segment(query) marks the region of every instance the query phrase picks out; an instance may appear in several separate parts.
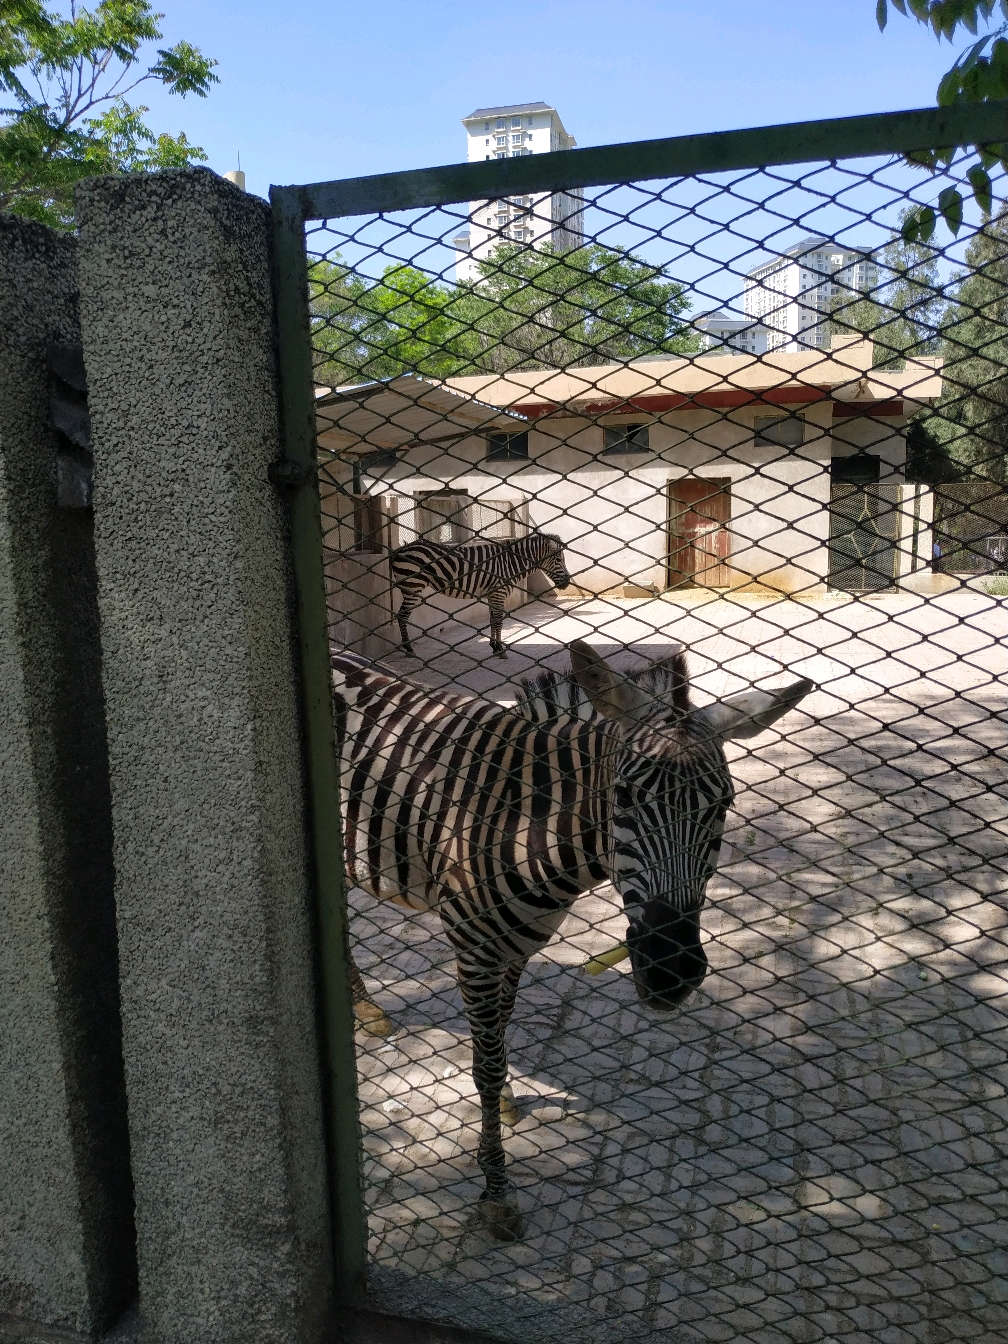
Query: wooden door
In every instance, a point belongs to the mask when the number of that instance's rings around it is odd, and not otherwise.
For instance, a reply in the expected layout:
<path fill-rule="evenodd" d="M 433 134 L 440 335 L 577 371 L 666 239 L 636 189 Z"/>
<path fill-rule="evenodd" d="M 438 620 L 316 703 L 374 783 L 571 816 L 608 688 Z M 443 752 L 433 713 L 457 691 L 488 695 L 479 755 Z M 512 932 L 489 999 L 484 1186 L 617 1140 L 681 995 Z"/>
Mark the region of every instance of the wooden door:
<path fill-rule="evenodd" d="M 668 587 L 676 587 L 685 583 L 709 587 L 727 587 L 729 582 L 731 495 L 729 478 L 706 479 L 691 477 L 669 483 L 669 532 Z"/>

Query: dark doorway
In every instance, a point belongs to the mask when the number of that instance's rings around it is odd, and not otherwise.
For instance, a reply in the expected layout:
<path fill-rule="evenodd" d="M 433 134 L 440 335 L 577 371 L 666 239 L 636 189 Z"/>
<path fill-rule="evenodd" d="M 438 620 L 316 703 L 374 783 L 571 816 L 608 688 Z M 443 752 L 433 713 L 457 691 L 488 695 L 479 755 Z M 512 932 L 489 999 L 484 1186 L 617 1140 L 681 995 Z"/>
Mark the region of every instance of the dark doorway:
<path fill-rule="evenodd" d="M 837 456 L 832 459 L 831 468 L 829 565 L 829 585 L 832 589 L 855 593 L 877 591 L 891 587 L 896 582 L 897 550 L 899 533 L 900 485 L 879 483 L 881 463 L 877 454 L 858 453 L 848 456 Z"/>

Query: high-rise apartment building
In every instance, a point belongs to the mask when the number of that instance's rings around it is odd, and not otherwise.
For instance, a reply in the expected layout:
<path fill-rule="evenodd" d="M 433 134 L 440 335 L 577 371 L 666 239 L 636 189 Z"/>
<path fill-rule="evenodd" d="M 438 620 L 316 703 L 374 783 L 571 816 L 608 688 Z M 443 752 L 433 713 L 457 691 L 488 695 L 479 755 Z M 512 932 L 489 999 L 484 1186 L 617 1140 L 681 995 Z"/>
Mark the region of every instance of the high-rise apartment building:
<path fill-rule="evenodd" d="M 823 237 L 813 236 L 804 239 L 779 257 L 749 272 L 744 283 L 743 308 L 747 320 L 767 327 L 767 351 L 824 348 L 829 346 L 828 316 L 835 308 L 877 288 L 879 281 L 879 268 L 871 254 L 843 247 Z"/>
<path fill-rule="evenodd" d="M 456 277 L 460 281 L 478 278 L 478 263 L 487 259 L 494 247 L 508 242 L 541 247 L 549 243 L 564 251 L 584 243 L 583 195 L 576 190 L 516 196 L 470 203 L 468 230 L 455 237 Z M 478 109 L 463 119 L 468 141 L 468 163 L 566 150 L 575 147 L 575 139 L 567 133 L 555 108 L 541 102 Z"/>

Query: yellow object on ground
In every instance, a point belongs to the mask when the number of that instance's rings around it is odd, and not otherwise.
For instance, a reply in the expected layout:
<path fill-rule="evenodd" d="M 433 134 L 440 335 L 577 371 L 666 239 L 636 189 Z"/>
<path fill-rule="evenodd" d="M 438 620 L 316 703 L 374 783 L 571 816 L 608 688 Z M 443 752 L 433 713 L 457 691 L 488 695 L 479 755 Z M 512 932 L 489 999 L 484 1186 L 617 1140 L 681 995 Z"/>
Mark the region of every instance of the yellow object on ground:
<path fill-rule="evenodd" d="M 604 970 L 614 967 L 627 958 L 629 953 L 626 943 L 620 943 L 607 952 L 591 958 L 585 962 L 583 969 L 589 974 L 594 976 L 599 974 Z"/>

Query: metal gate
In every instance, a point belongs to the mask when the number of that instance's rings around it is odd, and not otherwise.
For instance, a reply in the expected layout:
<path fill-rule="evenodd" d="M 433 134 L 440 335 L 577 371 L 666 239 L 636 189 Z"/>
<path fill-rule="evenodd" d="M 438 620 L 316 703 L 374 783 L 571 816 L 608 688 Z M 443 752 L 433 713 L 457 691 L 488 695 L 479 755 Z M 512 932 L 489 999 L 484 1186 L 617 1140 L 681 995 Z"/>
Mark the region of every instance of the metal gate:
<path fill-rule="evenodd" d="M 992 214 L 972 204 L 969 155 L 945 153 L 930 174 L 906 159 L 936 147 L 1000 143 L 1007 110 L 989 104 L 537 155 L 272 191 L 286 455 L 274 478 L 289 489 L 314 825 L 336 1255 L 347 1299 L 509 1340 L 1002 1341 L 1008 1337 L 1006 1098 L 1008 815 L 1008 618 L 1003 577 L 934 565 L 934 459 L 978 482 L 1003 480 L 1008 226 L 996 149 Z M 510 1190 L 494 1167 L 502 1023 L 510 1073 L 498 1112 Z M 965 218 L 954 235 L 931 207 L 959 189 Z M 700 518 L 695 482 L 716 484 L 720 510 Z M 536 110 L 500 109 L 533 144 Z M 427 585 L 400 631 L 408 575 Z M 718 742 L 734 783 L 711 789 Z M 497 646 L 492 589 L 510 599 Z M 381 646 L 382 670 L 346 660 Z M 344 756 L 343 832 L 336 752 Z"/>
<path fill-rule="evenodd" d="M 877 591 L 892 587 L 899 577 L 898 554 L 901 486 L 832 484 L 830 505 L 830 586 L 836 589 L 854 593 Z"/>

